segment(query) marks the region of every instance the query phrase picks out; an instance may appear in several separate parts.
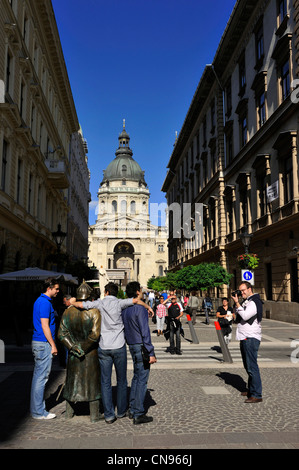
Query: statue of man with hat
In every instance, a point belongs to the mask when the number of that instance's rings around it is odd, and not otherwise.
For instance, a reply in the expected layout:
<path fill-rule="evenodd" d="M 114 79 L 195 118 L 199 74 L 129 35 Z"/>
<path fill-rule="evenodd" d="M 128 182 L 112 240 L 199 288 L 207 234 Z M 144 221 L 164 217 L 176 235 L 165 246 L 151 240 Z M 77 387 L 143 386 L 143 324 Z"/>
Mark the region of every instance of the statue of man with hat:
<path fill-rule="evenodd" d="M 100 418 L 99 403 L 101 395 L 100 384 L 100 368 L 97 350 L 101 327 L 101 315 L 99 310 L 95 308 L 88 310 L 79 309 L 73 306 L 65 310 L 62 316 L 58 333 L 58 337 L 63 344 L 68 350 L 68 358 L 66 376 L 63 395 L 66 400 L 66 418 L 72 418 L 74 415 L 74 404 L 78 402 L 89 402 L 90 414 L 90 418 L 91 422 L 97 422 Z M 77 290 L 77 300 L 88 300 L 92 292 L 90 286 L 84 281 Z"/>

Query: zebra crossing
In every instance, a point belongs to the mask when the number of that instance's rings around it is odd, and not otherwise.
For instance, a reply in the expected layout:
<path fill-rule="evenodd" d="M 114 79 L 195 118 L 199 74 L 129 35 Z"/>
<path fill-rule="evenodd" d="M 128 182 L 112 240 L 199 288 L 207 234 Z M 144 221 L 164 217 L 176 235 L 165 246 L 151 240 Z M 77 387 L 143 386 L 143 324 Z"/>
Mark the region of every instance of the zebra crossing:
<path fill-rule="evenodd" d="M 194 345 L 195 344 L 182 342 L 182 355 L 170 354 L 169 349 L 169 343 L 158 343 L 153 342 L 157 362 L 151 367 L 162 369 L 172 368 L 173 369 L 191 368 L 212 367 L 210 368 L 217 367 L 224 363 L 223 356 L 220 346 L 210 343 Z M 242 360 L 238 343 L 229 346 L 229 351 L 234 364 L 243 367 Z M 266 358 L 259 354 L 259 359 L 268 362 L 272 362 L 272 359 Z M 130 359 L 130 354 L 128 354 L 128 368 L 133 368 Z"/>

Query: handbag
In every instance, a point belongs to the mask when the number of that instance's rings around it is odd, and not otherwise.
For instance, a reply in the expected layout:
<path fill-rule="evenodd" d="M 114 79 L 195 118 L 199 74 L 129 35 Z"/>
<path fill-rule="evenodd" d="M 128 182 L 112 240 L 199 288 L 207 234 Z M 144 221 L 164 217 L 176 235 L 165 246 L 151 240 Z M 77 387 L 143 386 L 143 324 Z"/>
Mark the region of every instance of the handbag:
<path fill-rule="evenodd" d="M 219 318 L 219 320 L 218 321 L 222 329 L 223 328 L 228 327 L 230 324 L 230 322 L 225 318 Z"/>

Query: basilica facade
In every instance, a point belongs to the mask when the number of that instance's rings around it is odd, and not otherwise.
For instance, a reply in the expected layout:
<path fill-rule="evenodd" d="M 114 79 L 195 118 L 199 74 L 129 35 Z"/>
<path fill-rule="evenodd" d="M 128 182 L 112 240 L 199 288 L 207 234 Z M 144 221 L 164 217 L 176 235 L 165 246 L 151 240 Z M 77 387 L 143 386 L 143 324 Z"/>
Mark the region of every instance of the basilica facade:
<path fill-rule="evenodd" d="M 89 228 L 89 262 L 96 266 L 98 270 L 105 269 L 110 280 L 117 281 L 125 289 L 126 284 L 131 281 L 138 281 L 142 286 L 146 286 L 148 279 L 154 276 L 163 276 L 166 268 L 168 255 L 167 246 L 167 237 L 166 228 L 153 225 L 150 220 L 149 211 L 149 189 L 144 177 L 144 172 L 139 165 L 133 158 L 133 152 L 129 146 L 130 138 L 126 131 L 124 122 L 122 131 L 118 138 L 119 145 L 114 158 L 103 173 L 103 178 L 98 191 L 98 206 L 96 223 Z"/>

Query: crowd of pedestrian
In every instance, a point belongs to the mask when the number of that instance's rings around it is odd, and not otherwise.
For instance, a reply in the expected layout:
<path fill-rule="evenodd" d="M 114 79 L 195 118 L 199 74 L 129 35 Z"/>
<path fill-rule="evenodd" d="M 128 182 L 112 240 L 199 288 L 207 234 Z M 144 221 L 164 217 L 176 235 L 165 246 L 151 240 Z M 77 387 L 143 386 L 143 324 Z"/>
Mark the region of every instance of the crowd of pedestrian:
<path fill-rule="evenodd" d="M 53 302 L 59 292 L 59 283 L 54 279 L 47 279 L 44 284 L 43 292 L 34 304 L 32 348 L 35 364 L 32 381 L 30 403 L 31 416 L 36 419 L 54 419 L 56 414 L 46 411 L 44 393 L 51 369 L 53 356 L 57 356 L 56 335 L 66 350 L 67 362 L 66 380 L 64 386 L 64 397 L 66 401 L 66 418 L 71 418 L 75 412 L 75 403 L 82 401 L 89 401 L 91 422 L 100 419 L 100 405 L 102 406 L 105 422 L 110 424 L 126 416 L 132 419 L 134 424 L 149 423 L 154 419 L 147 415 L 144 405 L 151 364 L 155 363 L 156 359 L 149 326 L 149 317 L 153 317 L 157 325 L 157 336 L 164 335 L 170 342 L 169 353 L 181 355 L 181 336 L 183 332 L 181 321 L 184 311 L 189 312 L 194 326 L 200 305 L 199 298 L 194 291 L 184 296 L 178 295 L 175 290 L 158 293 L 150 292 L 146 299 L 138 282 L 129 282 L 126 288 L 127 299 L 117 299 L 118 286 L 110 281 L 105 287 L 104 298 L 91 299 L 90 290 L 78 287 L 76 299 L 66 294 L 63 298 L 64 310 L 57 333 L 56 320 Z M 232 323 L 237 322 L 237 330 L 236 339 L 240 341 L 240 348 L 244 366 L 248 376 L 248 389 L 242 393 L 247 396 L 246 403 L 256 403 L 262 401 L 262 387 L 257 360 L 258 350 L 261 338 L 262 303 L 258 294 L 254 294 L 250 283 L 244 282 L 240 286 L 238 291 L 232 293 L 233 307 L 227 297 L 222 299 L 222 303 L 216 310 L 216 316 L 221 326 L 227 345 L 231 339 Z M 128 398 L 127 369 L 127 345 L 133 361 L 133 377 Z M 205 314 L 207 325 L 213 307 L 211 299 L 207 294 L 202 301 L 201 307 Z M 113 403 L 112 388 L 112 368 L 114 364 L 117 382 L 116 406 L 117 414 Z"/>

